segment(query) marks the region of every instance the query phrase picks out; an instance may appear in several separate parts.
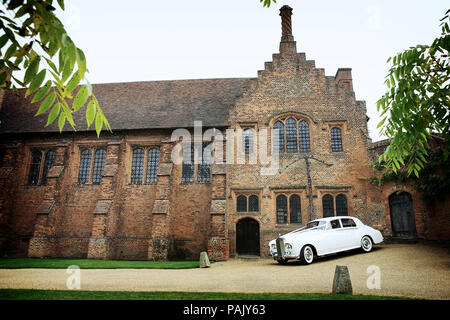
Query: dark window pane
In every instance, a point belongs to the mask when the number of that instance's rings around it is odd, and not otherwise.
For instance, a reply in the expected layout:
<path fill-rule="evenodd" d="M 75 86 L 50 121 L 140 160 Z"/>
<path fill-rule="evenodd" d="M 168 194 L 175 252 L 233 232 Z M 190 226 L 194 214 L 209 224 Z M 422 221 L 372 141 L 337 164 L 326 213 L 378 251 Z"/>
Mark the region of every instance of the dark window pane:
<path fill-rule="evenodd" d="M 281 122 L 277 121 L 274 125 L 273 127 L 274 131 L 277 131 L 278 133 L 278 145 L 276 140 L 273 147 L 278 148 L 279 153 L 280 152 L 285 152 L 285 139 L 284 126 Z"/>
<path fill-rule="evenodd" d="M 286 133 L 287 139 L 286 146 L 287 152 L 297 152 L 297 128 L 296 121 L 291 118 L 286 121 Z"/>
<path fill-rule="evenodd" d="M 183 153 L 182 174 L 182 182 L 193 182 L 194 180 L 194 147 L 189 146 L 183 148 Z"/>
<path fill-rule="evenodd" d="M 322 199 L 323 217 L 329 217 L 334 216 L 334 209 L 333 198 L 331 195 L 327 194 L 328 195 L 324 195 Z"/>
<path fill-rule="evenodd" d="M 335 152 L 339 152 L 343 151 L 342 142 L 341 130 L 338 128 L 332 128 L 331 131 L 331 141 L 332 151 Z"/>
<path fill-rule="evenodd" d="M 330 222 L 332 229 L 337 229 L 341 228 L 340 224 L 338 219 L 334 220 L 330 221 Z"/>
<path fill-rule="evenodd" d="M 301 215 L 301 210 L 300 197 L 297 195 L 291 195 L 289 201 L 290 201 L 289 205 L 290 211 L 290 223 L 300 223 L 302 222 Z"/>
<path fill-rule="evenodd" d="M 252 212 L 258 212 L 259 210 L 259 205 L 258 196 L 256 195 L 251 195 L 249 198 L 249 211 Z"/>
<path fill-rule="evenodd" d="M 47 175 L 50 169 L 53 165 L 55 156 L 55 151 L 51 150 L 47 152 L 45 156 L 43 172 L 41 182 L 41 184 L 46 184 L 47 180 Z"/>
<path fill-rule="evenodd" d="M 38 182 L 41 163 L 42 154 L 41 151 L 33 151 L 32 154 L 30 168 L 28 182 L 28 184 L 32 185 L 36 185 Z"/>
<path fill-rule="evenodd" d="M 102 174 L 104 168 L 106 157 L 106 150 L 104 149 L 97 149 L 95 153 L 94 161 L 93 174 L 92 183 L 95 184 L 101 184 Z"/>
<path fill-rule="evenodd" d="M 237 197 L 237 201 L 236 208 L 237 212 L 246 212 L 247 210 L 247 200 L 246 196 L 242 195 L 241 195 Z"/>
<path fill-rule="evenodd" d="M 141 148 L 137 148 L 133 150 L 132 168 L 131 171 L 131 183 L 134 184 L 141 184 L 142 182 L 143 175 L 144 157 L 144 150 Z"/>
<path fill-rule="evenodd" d="M 347 200 L 346 196 L 343 194 L 339 194 L 336 198 L 336 215 L 339 216 L 344 216 L 348 215 L 348 211 Z"/>
<path fill-rule="evenodd" d="M 152 182 L 157 182 L 157 175 L 159 166 L 160 154 L 160 150 L 156 148 L 153 148 L 148 151 L 147 174 L 146 181 L 147 183 Z"/>
<path fill-rule="evenodd" d="M 5 149 L 0 149 L 0 167 L 3 167 L 4 160 L 6 152 L 5 153 Z"/>
<path fill-rule="evenodd" d="M 253 152 L 253 130 L 251 129 L 247 129 L 243 131 L 243 146 L 245 154 L 249 154 Z"/>
<path fill-rule="evenodd" d="M 283 224 L 288 222 L 287 219 L 287 200 L 286 196 L 282 195 L 278 195 L 276 199 L 276 207 L 277 223 L 279 224 Z"/>
<path fill-rule="evenodd" d="M 211 154 L 211 150 L 208 148 L 203 147 L 203 153 L 201 161 L 199 161 L 198 168 L 198 182 L 209 182 L 210 180 L 210 172 Z"/>
<path fill-rule="evenodd" d="M 356 227 L 356 224 L 353 219 L 341 219 L 341 221 L 343 228 L 354 227 Z"/>
<path fill-rule="evenodd" d="M 298 127 L 299 133 L 299 151 L 302 152 L 310 152 L 310 143 L 309 126 L 307 122 L 302 120 L 299 124 L 299 129 Z"/>
<path fill-rule="evenodd" d="M 87 150 L 82 151 L 81 155 L 79 171 L 78 180 L 78 182 L 83 184 L 88 182 L 89 180 L 90 170 L 91 156 L 91 152 L 89 149 L 85 149 Z"/>

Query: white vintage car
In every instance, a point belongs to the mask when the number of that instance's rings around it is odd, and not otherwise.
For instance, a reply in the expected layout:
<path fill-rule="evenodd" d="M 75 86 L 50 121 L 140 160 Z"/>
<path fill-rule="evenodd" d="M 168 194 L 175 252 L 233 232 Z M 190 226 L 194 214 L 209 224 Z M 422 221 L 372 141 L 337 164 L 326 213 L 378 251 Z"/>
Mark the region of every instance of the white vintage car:
<path fill-rule="evenodd" d="M 365 225 L 358 218 L 347 216 L 341 216 L 316 219 L 306 224 L 306 226 L 283 235 L 269 242 L 270 255 L 281 264 L 285 264 L 292 259 L 298 259 L 305 264 L 311 264 L 316 256 L 321 256 L 353 249 L 361 248 L 363 252 L 370 252 L 374 244 L 378 244 L 383 242 L 383 237 L 380 231 Z"/>

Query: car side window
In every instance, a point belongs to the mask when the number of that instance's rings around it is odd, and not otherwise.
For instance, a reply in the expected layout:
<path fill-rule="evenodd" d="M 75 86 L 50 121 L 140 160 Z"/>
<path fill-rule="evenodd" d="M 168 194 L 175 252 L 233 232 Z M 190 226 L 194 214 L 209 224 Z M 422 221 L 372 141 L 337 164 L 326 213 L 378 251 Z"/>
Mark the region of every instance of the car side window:
<path fill-rule="evenodd" d="M 330 221 L 330 222 L 332 229 L 342 228 L 341 227 L 339 221 L 339 219 L 334 220 Z"/>
<path fill-rule="evenodd" d="M 356 224 L 353 219 L 345 218 L 346 219 L 341 219 L 341 221 L 343 228 L 354 227 L 356 227 Z"/>

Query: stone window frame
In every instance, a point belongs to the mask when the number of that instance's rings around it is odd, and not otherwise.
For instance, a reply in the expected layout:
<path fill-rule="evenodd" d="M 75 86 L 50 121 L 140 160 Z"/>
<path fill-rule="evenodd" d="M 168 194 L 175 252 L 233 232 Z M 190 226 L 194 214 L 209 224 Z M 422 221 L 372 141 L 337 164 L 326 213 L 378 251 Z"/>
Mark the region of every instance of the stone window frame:
<path fill-rule="evenodd" d="M 281 190 L 279 191 L 275 191 L 274 194 L 274 200 L 275 216 L 276 226 L 299 225 L 303 224 L 303 217 L 302 194 L 305 190 Z M 278 222 L 277 211 L 277 198 L 282 195 L 286 197 L 287 207 L 287 222 L 285 223 L 280 223 Z M 291 220 L 291 207 L 290 209 L 291 201 L 291 196 L 296 196 L 299 198 L 300 204 L 300 222 L 296 222 L 292 223 Z"/>
<path fill-rule="evenodd" d="M 261 191 L 262 190 L 259 189 L 255 190 L 235 190 L 234 193 L 234 209 L 235 213 L 239 214 L 240 215 L 256 215 L 260 213 L 261 211 Z M 251 196 L 256 196 L 258 200 L 258 210 L 256 211 L 250 211 L 249 208 L 249 201 Z M 245 197 L 245 202 L 246 206 L 245 211 L 238 211 L 237 202 L 239 197 Z"/>
<path fill-rule="evenodd" d="M 104 163 L 102 172 L 103 172 L 105 164 L 106 164 L 107 152 L 107 145 L 105 144 L 92 145 L 90 144 L 79 144 L 78 147 L 78 156 L 80 160 L 78 164 L 76 179 L 77 183 L 80 185 L 100 185 L 101 183 L 101 179 L 99 183 L 95 182 L 94 184 L 93 180 L 95 160 L 96 151 L 101 149 L 105 151 L 105 163 Z M 88 180 L 85 182 L 80 182 L 79 178 L 82 154 L 85 150 L 89 150 L 90 152 L 90 158 L 89 169 Z"/>
<path fill-rule="evenodd" d="M 209 161 L 210 163 L 205 162 L 204 151 L 211 142 L 203 143 L 200 151 L 196 147 L 193 142 L 189 145 L 191 152 L 191 158 L 192 164 L 188 163 L 181 163 L 181 173 L 180 184 L 190 184 L 194 183 L 203 184 L 207 184 L 211 183 L 212 177 L 212 170 L 211 170 L 214 158 L 213 154 L 210 155 Z M 192 176 L 183 175 L 184 168 L 189 169 L 187 168 L 192 167 Z M 202 153 L 202 163 L 199 162 L 199 152 L 203 152 Z M 184 159 L 184 147 L 181 148 L 182 153 L 181 157 Z M 200 175 L 200 172 L 209 173 L 209 175 Z"/>
<path fill-rule="evenodd" d="M 337 198 L 340 194 L 341 195 L 345 196 L 346 200 L 347 213 L 346 216 L 351 216 L 350 212 L 349 199 L 349 191 L 344 189 L 335 189 L 331 190 L 320 190 L 320 209 L 321 219 L 323 216 L 323 197 L 327 195 L 328 195 L 332 196 L 333 200 L 333 215 L 330 217 L 335 217 L 344 216 L 342 215 L 337 215 L 338 211 L 337 204 Z"/>
<path fill-rule="evenodd" d="M 286 113 L 277 116 L 271 119 L 269 123 L 270 129 L 273 129 L 275 124 L 279 121 L 283 126 L 284 133 L 283 135 L 284 145 L 280 153 L 286 154 L 305 153 L 311 153 L 313 149 L 312 128 L 312 124 L 316 121 L 314 121 L 305 115 L 291 112 L 290 113 Z M 297 143 L 295 152 L 287 150 L 287 127 L 286 122 L 290 119 L 294 119 L 296 123 L 296 139 Z M 303 121 L 307 124 L 309 132 L 308 137 L 309 141 L 308 146 L 309 144 L 309 151 L 301 151 L 301 146 L 305 144 L 303 141 L 301 144 L 301 140 L 299 126 Z"/>
<path fill-rule="evenodd" d="M 345 135 L 347 131 L 347 122 L 344 120 L 334 120 L 330 121 L 326 121 L 326 123 L 327 127 L 326 127 L 328 138 L 327 137 L 329 147 L 329 151 L 333 154 L 341 154 L 345 152 L 346 152 L 346 142 Z M 332 146 L 332 137 L 331 132 L 333 128 L 337 128 L 340 130 L 341 136 L 341 144 L 342 150 L 340 151 L 333 151 Z"/>
<path fill-rule="evenodd" d="M 161 161 L 161 146 L 157 144 L 146 144 L 134 143 L 129 145 L 131 150 L 128 169 L 130 173 L 129 180 L 129 185 L 150 185 L 158 183 L 158 172 Z M 141 181 L 133 181 L 132 173 L 133 169 L 133 163 L 134 151 L 137 149 L 142 149 L 143 151 L 142 174 Z M 151 160 L 149 157 L 149 152 L 153 149 L 158 149 L 158 162 L 156 172 L 156 177 L 155 181 L 151 181 L 148 176 L 149 168 L 149 161 Z"/>
<path fill-rule="evenodd" d="M 49 146 L 30 146 L 28 150 L 29 156 L 27 169 L 26 174 L 26 180 L 27 178 L 26 186 L 45 186 L 47 183 L 47 175 L 51 168 L 54 164 L 54 162 L 56 155 L 56 145 Z M 30 180 L 31 168 L 33 157 L 33 153 L 39 152 L 41 156 L 40 159 L 39 166 L 37 174 L 37 179 L 36 183 L 31 183 Z M 47 169 L 45 168 L 46 164 L 46 159 L 50 152 L 53 152 L 54 154 L 52 161 L 52 165 Z M 45 173 L 45 178 L 43 177 Z"/>

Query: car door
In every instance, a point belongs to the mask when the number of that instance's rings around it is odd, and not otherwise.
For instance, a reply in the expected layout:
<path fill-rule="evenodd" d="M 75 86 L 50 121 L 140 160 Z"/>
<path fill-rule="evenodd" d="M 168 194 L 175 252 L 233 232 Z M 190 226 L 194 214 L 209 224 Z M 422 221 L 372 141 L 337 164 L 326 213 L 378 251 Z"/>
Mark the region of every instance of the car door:
<path fill-rule="evenodd" d="M 341 246 L 340 250 L 346 250 L 356 248 L 360 246 L 360 240 L 359 235 L 358 228 L 354 220 L 350 218 L 340 218 L 341 222 L 342 228 L 340 232 L 342 234 L 341 241 Z"/>
<path fill-rule="evenodd" d="M 338 251 L 339 251 L 342 246 L 342 234 L 341 232 L 342 228 L 339 219 L 333 219 L 335 220 L 330 220 L 326 231 L 326 235 L 324 240 L 323 249 L 324 254 L 332 253 Z"/>

